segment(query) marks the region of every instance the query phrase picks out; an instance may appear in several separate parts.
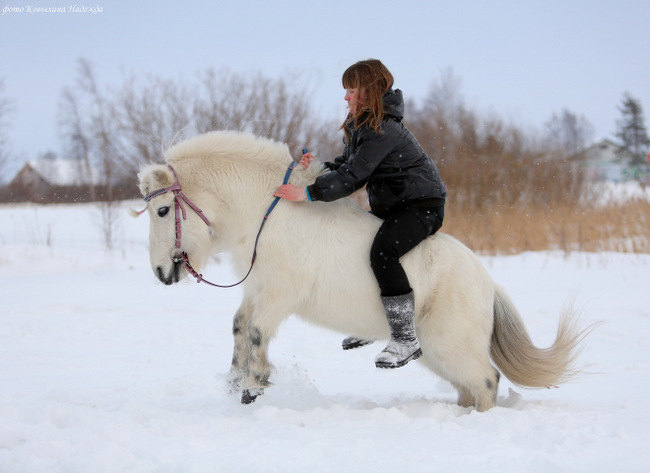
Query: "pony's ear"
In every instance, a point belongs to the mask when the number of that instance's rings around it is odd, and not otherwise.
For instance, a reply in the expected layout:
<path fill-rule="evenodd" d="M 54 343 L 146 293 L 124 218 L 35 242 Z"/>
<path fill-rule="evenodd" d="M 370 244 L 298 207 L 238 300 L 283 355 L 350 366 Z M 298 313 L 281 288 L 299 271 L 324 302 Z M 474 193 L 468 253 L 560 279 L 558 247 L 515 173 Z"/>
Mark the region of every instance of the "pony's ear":
<path fill-rule="evenodd" d="M 155 165 L 144 168 L 138 173 L 139 185 L 140 190 L 143 196 L 145 196 L 155 190 L 171 186 L 173 182 L 173 178 L 168 168 L 161 165 Z"/>

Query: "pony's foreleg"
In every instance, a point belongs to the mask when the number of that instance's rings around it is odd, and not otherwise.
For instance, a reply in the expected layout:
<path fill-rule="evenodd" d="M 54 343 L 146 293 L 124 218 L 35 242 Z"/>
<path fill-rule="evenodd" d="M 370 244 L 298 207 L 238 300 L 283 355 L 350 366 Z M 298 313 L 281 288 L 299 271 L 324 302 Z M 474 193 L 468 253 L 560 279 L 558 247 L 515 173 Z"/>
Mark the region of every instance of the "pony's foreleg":
<path fill-rule="evenodd" d="M 254 401 L 256 397 L 262 394 L 265 388 L 270 385 L 269 379 L 272 367 L 268 361 L 268 348 L 270 339 L 273 337 L 282 319 L 282 313 L 262 303 L 258 303 L 247 325 L 248 357 L 248 362 L 245 382 L 244 380 L 241 402 L 244 404 L 248 404 Z"/>
<path fill-rule="evenodd" d="M 249 350 L 247 333 L 247 327 L 253 311 L 253 306 L 249 299 L 245 297 L 242 302 L 234 317 L 232 331 L 234 344 L 232 361 L 228 381 L 231 392 L 239 391 L 247 369 L 248 364 Z"/>

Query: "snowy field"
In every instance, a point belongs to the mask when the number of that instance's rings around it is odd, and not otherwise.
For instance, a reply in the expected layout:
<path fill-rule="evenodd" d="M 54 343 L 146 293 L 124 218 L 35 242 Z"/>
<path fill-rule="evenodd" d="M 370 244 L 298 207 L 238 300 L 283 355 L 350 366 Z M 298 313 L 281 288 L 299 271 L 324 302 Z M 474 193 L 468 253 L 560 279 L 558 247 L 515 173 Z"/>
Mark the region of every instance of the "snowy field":
<path fill-rule="evenodd" d="M 391 371 L 374 369 L 374 356 L 382 347 L 378 344 L 348 352 L 339 349 L 343 335 L 308 325 L 294 318 L 282 326 L 270 349 L 274 386 L 253 404 L 244 406 L 225 387 L 232 351 L 231 320 L 241 297 L 241 289 L 220 290 L 188 281 L 170 288 L 157 283 L 148 264 L 147 235 L 149 218 L 132 219 L 123 211 L 116 220 L 118 237 L 114 251 L 103 250 L 99 211 L 95 205 L 53 206 L 0 206 L 0 473 L 203 472 L 502 472 L 650 472 L 650 255 L 530 253 L 515 256 L 482 258 L 492 276 L 510 292 L 538 346 L 551 343 L 560 309 L 573 298 L 583 324 L 604 322 L 588 339 L 580 360 L 592 373 L 554 390 L 518 389 L 502 378 L 497 407 L 484 414 L 457 406 L 454 389 L 416 363 Z M 229 283 L 236 279 L 225 262 L 207 267 L 203 273 L 210 279 Z"/>

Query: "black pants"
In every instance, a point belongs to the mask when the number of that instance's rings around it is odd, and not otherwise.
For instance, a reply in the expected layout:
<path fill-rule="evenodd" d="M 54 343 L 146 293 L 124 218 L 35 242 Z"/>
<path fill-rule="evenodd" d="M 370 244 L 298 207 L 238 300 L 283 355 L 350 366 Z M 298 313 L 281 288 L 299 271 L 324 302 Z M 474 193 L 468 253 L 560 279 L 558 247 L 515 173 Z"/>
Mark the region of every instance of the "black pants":
<path fill-rule="evenodd" d="M 444 215 L 444 206 L 423 208 L 411 206 L 407 206 L 402 208 L 391 210 L 380 227 L 376 235 L 371 248 L 370 257 L 371 266 L 379 285 L 382 296 L 387 297 L 402 295 L 408 293 L 412 290 L 405 272 L 399 259 L 426 238 L 440 229 Z"/>

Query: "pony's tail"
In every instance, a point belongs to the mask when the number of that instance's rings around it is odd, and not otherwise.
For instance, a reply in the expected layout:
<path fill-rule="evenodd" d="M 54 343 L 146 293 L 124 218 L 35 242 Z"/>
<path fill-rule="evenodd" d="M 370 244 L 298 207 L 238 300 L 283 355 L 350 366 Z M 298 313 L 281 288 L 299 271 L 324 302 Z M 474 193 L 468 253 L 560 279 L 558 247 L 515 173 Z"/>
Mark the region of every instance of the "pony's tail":
<path fill-rule="evenodd" d="M 515 306 L 502 288 L 498 286 L 495 288 L 494 305 L 494 325 L 491 341 L 490 351 L 492 359 L 507 378 L 515 384 L 525 387 L 551 387 L 565 382 L 580 372 L 573 366 L 579 352 L 579 346 L 591 328 L 581 330 L 577 328 L 576 318 L 571 307 L 566 308 L 561 315 L 555 341 L 549 348 L 542 349 L 535 346 L 532 341 Z"/>

